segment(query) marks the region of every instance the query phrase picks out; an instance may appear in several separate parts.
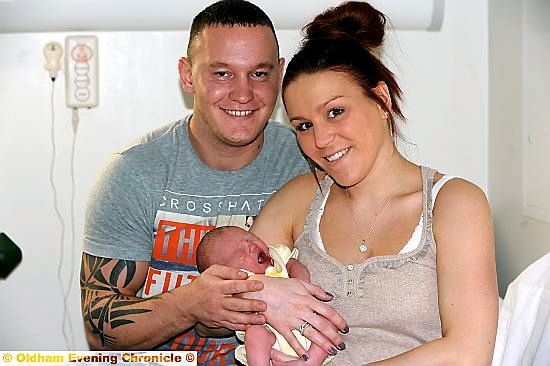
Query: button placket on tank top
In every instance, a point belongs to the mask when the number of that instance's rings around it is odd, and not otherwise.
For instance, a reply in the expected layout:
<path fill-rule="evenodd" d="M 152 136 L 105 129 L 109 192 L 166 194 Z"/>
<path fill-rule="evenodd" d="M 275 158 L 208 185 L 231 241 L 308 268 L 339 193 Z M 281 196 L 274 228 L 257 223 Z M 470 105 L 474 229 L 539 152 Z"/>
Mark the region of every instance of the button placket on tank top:
<path fill-rule="evenodd" d="M 357 286 L 358 280 L 358 275 L 360 272 L 358 265 L 347 264 L 345 274 L 346 279 L 344 284 L 345 290 L 345 297 L 357 296 L 358 290 Z"/>

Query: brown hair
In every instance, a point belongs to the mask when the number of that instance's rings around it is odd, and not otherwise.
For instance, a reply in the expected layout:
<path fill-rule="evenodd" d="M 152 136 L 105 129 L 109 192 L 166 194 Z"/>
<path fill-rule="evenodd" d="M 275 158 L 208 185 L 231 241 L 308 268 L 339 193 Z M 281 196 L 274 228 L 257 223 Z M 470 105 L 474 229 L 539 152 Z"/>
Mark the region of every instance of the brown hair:
<path fill-rule="evenodd" d="M 391 133 L 395 140 L 399 133 L 394 116 L 404 119 L 400 105 L 402 93 L 394 75 L 379 59 L 380 50 L 382 46 L 385 33 L 386 19 L 385 15 L 367 3 L 363 2 L 350 1 L 329 9 L 317 16 L 302 29 L 305 35 L 300 48 L 288 64 L 282 83 L 283 99 L 284 104 L 284 93 L 288 85 L 300 76 L 326 71 L 334 71 L 344 73 L 354 80 L 363 90 L 366 96 L 374 100 L 382 109 L 388 113 L 388 122 Z M 391 102 L 391 111 L 383 99 L 372 90 L 382 81 L 387 85 Z"/>

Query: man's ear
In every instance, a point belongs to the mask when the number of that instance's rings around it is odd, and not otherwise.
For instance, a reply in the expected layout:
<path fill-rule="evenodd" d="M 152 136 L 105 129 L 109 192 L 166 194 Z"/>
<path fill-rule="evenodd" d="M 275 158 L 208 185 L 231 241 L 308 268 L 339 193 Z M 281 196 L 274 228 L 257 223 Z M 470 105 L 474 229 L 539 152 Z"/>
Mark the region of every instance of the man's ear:
<path fill-rule="evenodd" d="M 381 81 L 373 88 L 374 93 L 380 97 L 386 106 L 388 111 L 392 111 L 392 104 L 390 95 L 389 90 L 385 82 Z"/>
<path fill-rule="evenodd" d="M 180 57 L 178 65 L 178 69 L 182 86 L 183 91 L 187 93 L 194 93 L 192 82 L 191 67 L 189 60 L 185 57 Z"/>

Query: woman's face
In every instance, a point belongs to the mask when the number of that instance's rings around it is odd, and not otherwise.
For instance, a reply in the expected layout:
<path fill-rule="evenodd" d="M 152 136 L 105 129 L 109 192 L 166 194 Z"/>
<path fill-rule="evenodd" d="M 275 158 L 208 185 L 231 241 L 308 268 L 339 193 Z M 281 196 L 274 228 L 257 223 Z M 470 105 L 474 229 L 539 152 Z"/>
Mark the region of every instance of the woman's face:
<path fill-rule="evenodd" d="M 355 185 L 367 176 L 383 148 L 393 148 L 393 142 L 389 133 L 384 112 L 372 99 L 368 98 L 355 81 L 342 72 L 326 71 L 313 74 L 301 76 L 287 86 L 283 95 L 290 122 L 296 130 L 298 142 L 306 155 L 324 170 L 339 184 L 346 187 Z M 382 82 L 373 91 L 379 93 L 383 100 L 388 100 L 387 88 Z"/>

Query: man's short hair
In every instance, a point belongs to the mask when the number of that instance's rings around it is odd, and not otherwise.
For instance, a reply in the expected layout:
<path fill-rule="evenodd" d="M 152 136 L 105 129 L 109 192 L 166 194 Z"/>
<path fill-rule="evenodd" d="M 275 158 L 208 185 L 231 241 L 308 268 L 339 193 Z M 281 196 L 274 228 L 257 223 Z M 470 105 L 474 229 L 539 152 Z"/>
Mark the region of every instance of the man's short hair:
<path fill-rule="evenodd" d="M 275 38 L 277 45 L 278 43 L 273 24 L 271 20 L 264 11 L 257 6 L 245 0 L 220 0 L 207 7 L 196 15 L 193 20 L 191 26 L 188 46 L 187 51 L 187 58 L 191 61 L 192 57 L 193 45 L 200 34 L 205 28 L 219 26 L 225 26 L 232 27 L 236 25 L 253 27 L 258 26 L 266 26 L 271 29 Z"/>

